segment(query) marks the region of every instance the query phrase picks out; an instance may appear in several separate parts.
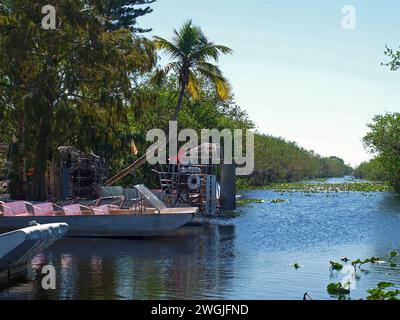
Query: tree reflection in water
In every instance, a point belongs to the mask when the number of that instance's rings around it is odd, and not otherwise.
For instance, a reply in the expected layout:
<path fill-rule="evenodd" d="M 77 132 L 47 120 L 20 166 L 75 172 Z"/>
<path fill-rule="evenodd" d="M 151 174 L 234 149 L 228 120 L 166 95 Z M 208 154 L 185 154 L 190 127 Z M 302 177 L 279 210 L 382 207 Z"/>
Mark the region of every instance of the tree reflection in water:
<path fill-rule="evenodd" d="M 62 299 L 166 299 L 223 298 L 222 293 L 230 289 L 234 256 L 234 225 L 209 225 L 202 227 L 186 227 L 179 230 L 170 235 L 149 239 L 100 239 L 66 238 L 58 242 L 32 261 L 32 268 L 38 270 L 31 280 L 24 283 L 18 282 L 11 285 L 5 298 Z M 51 263 L 57 270 L 57 288 L 53 291 L 46 291 L 41 288 L 41 266 Z"/>

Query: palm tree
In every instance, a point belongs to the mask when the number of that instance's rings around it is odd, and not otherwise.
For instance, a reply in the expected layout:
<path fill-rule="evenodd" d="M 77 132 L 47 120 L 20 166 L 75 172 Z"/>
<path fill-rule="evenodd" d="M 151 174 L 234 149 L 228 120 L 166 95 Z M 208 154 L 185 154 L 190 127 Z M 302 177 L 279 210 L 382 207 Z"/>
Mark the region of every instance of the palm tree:
<path fill-rule="evenodd" d="M 200 91 L 200 83 L 199 76 L 208 79 L 214 85 L 218 96 L 222 100 L 227 100 L 230 96 L 231 87 L 228 81 L 223 75 L 219 67 L 211 62 L 218 62 L 220 54 L 227 54 L 232 53 L 232 49 L 222 45 L 216 45 L 207 38 L 199 27 L 192 24 L 192 21 L 187 21 L 179 31 L 174 30 L 174 36 L 171 42 L 160 37 L 155 36 L 154 41 L 157 48 L 166 52 L 173 61 L 167 64 L 165 68 L 157 76 L 162 76 L 167 74 L 171 71 L 175 72 L 179 80 L 180 91 L 178 100 L 172 120 L 176 121 L 182 106 L 183 98 L 187 92 L 194 99 L 199 99 Z"/>
<path fill-rule="evenodd" d="M 200 99 L 200 76 L 210 80 L 214 84 L 218 97 L 222 100 L 229 99 L 231 88 L 229 83 L 222 73 L 218 66 L 214 65 L 209 61 L 217 62 L 220 55 L 232 53 L 231 49 L 225 46 L 215 44 L 209 41 L 200 28 L 192 25 L 192 21 L 187 21 L 179 31 L 174 30 L 174 36 L 171 42 L 160 37 L 154 37 L 154 41 L 157 48 L 166 52 L 174 61 L 167 64 L 165 68 L 156 73 L 155 79 L 158 83 L 162 77 L 166 75 L 171 71 L 175 72 L 178 76 L 180 88 L 179 97 L 172 120 L 176 121 L 180 111 L 184 97 L 187 92 L 195 99 Z M 146 158 L 147 154 L 145 154 L 128 167 L 107 181 L 104 185 L 112 185 L 135 170 L 146 162 Z"/>

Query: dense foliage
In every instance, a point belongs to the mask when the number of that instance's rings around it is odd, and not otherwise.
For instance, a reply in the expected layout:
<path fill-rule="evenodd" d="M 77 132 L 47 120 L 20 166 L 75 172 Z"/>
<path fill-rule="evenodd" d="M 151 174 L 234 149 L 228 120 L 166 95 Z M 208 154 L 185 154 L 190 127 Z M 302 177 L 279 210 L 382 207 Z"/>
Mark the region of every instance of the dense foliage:
<path fill-rule="evenodd" d="M 128 28 L 133 31 L 138 33 L 142 33 L 152 30 L 148 28 L 146 29 L 137 26 L 137 18 L 143 16 L 152 12 L 153 11 L 150 5 L 156 1 L 154 0 L 101 0 L 102 13 L 106 18 L 106 30 L 117 30 L 123 28 Z"/>
<path fill-rule="evenodd" d="M 9 142 L 14 135 L 15 145 L 13 159 L 14 166 L 12 176 L 14 183 L 13 194 L 24 199 L 27 195 L 27 168 L 33 168 L 32 193 L 34 199 L 44 199 L 46 195 L 44 182 L 48 158 L 58 145 L 69 144 L 89 150 L 103 140 L 115 146 L 119 144 L 118 134 L 122 126 L 127 123 L 127 117 L 135 91 L 133 86 L 136 78 L 152 69 L 156 61 L 154 48 L 151 42 L 134 34 L 122 24 L 117 24 L 110 30 L 109 25 L 103 22 L 108 20 L 110 12 L 125 12 L 117 6 L 124 6 L 126 1 L 108 1 L 112 11 L 104 12 L 103 1 L 88 0 L 80 1 L 55 0 L 51 3 L 57 8 L 57 30 L 44 30 L 41 25 L 43 15 L 40 10 L 48 3 L 44 1 L 6 0 L 0 7 L 0 101 L 3 119 L 6 119 L 7 124 L 1 138 Z M 133 23 L 133 15 L 128 23 Z"/>
<path fill-rule="evenodd" d="M 394 113 L 387 113 L 384 115 L 377 115 L 373 118 L 373 122 L 368 125 L 370 131 L 363 139 L 365 146 L 369 151 L 377 156 L 370 161 L 362 163 L 355 171 L 355 176 L 359 178 L 370 180 L 389 181 L 396 191 L 400 191 L 400 113 L 396 112 Z M 398 71 L 400 68 L 400 52 L 387 47 L 385 53 L 386 56 L 389 60 L 383 64 L 389 67 L 391 71 Z"/>
<path fill-rule="evenodd" d="M 252 185 L 263 185 L 274 182 L 289 182 L 315 178 L 337 177 L 351 174 L 352 168 L 345 164 L 342 159 L 335 157 L 322 157 L 297 145 L 296 143 L 287 141 L 283 139 L 261 134 L 256 134 L 255 139 L 255 170 L 249 182 Z"/>
<path fill-rule="evenodd" d="M 373 122 L 368 125 L 370 131 L 364 138 L 365 146 L 372 152 L 378 155 L 378 158 L 368 165 L 367 169 L 372 166 L 374 169 L 381 172 L 383 178 L 388 180 L 395 189 L 395 190 L 400 191 L 400 113 L 387 113 L 384 115 L 378 115 L 373 118 Z M 364 163 L 364 170 L 366 165 Z"/>
<path fill-rule="evenodd" d="M 361 163 L 354 171 L 354 175 L 356 178 L 368 180 L 373 181 L 387 181 L 389 176 L 385 171 L 381 161 L 379 157 L 377 157 L 369 161 Z"/>

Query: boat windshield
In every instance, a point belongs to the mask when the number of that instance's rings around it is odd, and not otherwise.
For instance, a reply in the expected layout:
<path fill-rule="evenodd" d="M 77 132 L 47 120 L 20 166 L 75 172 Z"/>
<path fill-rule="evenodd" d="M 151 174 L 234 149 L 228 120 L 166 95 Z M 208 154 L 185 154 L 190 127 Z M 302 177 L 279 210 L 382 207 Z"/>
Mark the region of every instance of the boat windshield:
<path fill-rule="evenodd" d="M 143 196 L 149 201 L 151 205 L 152 205 L 157 209 L 161 211 L 167 209 L 167 208 L 163 202 L 150 190 L 144 185 L 136 185 L 134 188 Z"/>

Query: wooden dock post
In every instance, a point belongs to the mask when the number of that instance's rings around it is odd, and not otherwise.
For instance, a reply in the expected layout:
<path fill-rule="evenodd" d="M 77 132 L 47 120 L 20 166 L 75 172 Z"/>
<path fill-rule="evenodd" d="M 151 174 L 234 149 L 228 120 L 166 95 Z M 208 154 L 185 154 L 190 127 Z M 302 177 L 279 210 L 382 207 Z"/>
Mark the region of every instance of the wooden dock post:
<path fill-rule="evenodd" d="M 236 185 L 235 181 L 236 175 L 236 168 L 235 164 L 222 164 L 221 167 L 221 206 L 222 210 L 236 210 Z"/>
<path fill-rule="evenodd" d="M 203 212 L 207 215 L 214 215 L 216 212 L 217 205 L 216 204 L 216 176 L 214 175 L 208 175 L 207 177 L 206 186 L 205 207 L 205 212 Z"/>

